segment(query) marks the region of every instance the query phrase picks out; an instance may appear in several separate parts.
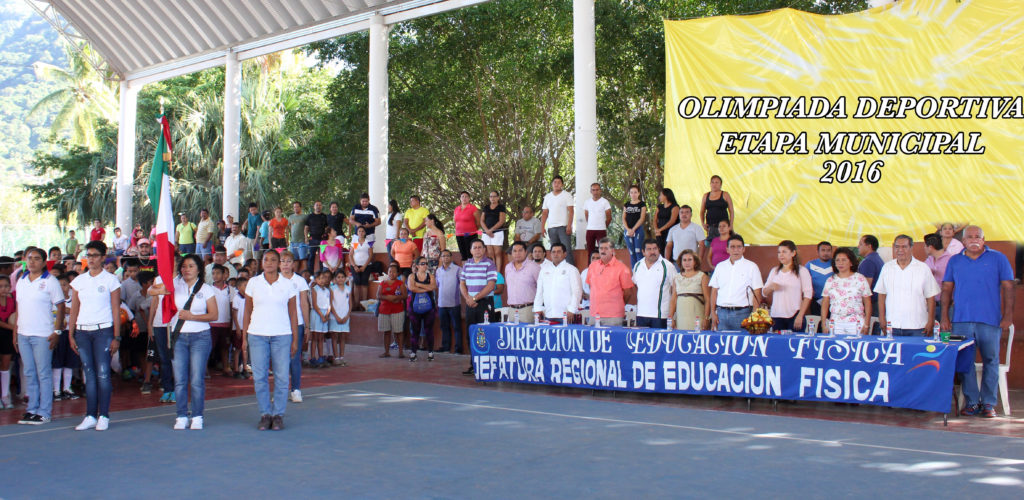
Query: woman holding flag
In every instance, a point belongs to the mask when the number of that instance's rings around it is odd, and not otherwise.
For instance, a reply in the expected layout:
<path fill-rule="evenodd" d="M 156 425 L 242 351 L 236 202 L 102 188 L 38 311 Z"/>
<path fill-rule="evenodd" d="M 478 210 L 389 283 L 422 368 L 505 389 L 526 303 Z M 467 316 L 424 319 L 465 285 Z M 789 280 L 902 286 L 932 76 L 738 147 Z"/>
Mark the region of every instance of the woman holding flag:
<path fill-rule="evenodd" d="M 188 254 L 179 262 L 177 275 L 172 282 L 172 289 L 168 290 L 159 276 L 147 293 L 151 295 L 171 296 L 178 312 L 168 325 L 171 345 L 172 361 L 175 382 L 174 393 L 177 397 L 174 430 L 202 430 L 204 425 L 205 372 L 212 345 L 210 323 L 218 318 L 218 307 L 214 287 L 205 284 L 205 271 L 202 260 L 196 254 Z M 189 403 L 191 399 L 191 425 L 189 425 Z"/>

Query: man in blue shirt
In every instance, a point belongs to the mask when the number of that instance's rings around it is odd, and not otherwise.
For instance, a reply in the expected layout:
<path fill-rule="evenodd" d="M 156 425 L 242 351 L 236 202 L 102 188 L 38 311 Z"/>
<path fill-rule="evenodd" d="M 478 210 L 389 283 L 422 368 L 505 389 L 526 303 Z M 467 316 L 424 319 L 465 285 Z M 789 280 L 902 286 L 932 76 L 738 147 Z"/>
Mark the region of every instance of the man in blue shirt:
<path fill-rule="evenodd" d="M 862 259 L 859 265 L 857 272 L 863 275 L 867 280 L 872 292 L 871 300 L 872 306 L 872 317 L 877 317 L 878 313 L 878 294 L 873 291 L 884 263 L 877 251 L 879 244 L 878 238 L 871 234 L 863 236 L 859 241 L 858 246 L 858 252 Z M 877 334 L 883 325 L 876 325 L 872 333 Z"/>
<path fill-rule="evenodd" d="M 821 307 L 820 302 L 824 285 L 828 279 L 834 274 L 832 263 L 833 248 L 830 242 L 826 241 L 818 242 L 817 249 L 817 259 L 806 262 L 806 267 L 810 273 L 813 289 L 813 297 L 808 314 L 813 315 L 821 315 Z"/>
<path fill-rule="evenodd" d="M 986 247 L 982 229 L 977 226 L 969 226 L 965 229 L 963 240 L 966 249 L 950 259 L 945 272 L 942 289 L 942 314 L 941 327 L 948 331 L 952 325 L 952 333 L 974 340 L 983 364 L 980 389 L 975 369 L 968 370 L 963 379 L 964 408 L 960 411 L 962 415 L 979 415 L 990 418 L 996 416 L 994 408 L 998 386 L 1000 342 L 1003 330 L 1008 329 L 1012 322 L 1014 300 L 1013 273 L 1007 257 Z M 951 303 L 956 305 L 951 319 L 949 310 Z"/>
<path fill-rule="evenodd" d="M 363 193 L 360 198 L 359 204 L 354 206 L 350 214 L 349 224 L 350 226 L 350 234 L 355 235 L 357 227 L 364 227 L 366 230 L 366 241 L 372 244 L 375 240 L 375 227 L 381 224 L 380 213 L 377 207 L 370 204 L 369 196 L 367 193 Z"/>

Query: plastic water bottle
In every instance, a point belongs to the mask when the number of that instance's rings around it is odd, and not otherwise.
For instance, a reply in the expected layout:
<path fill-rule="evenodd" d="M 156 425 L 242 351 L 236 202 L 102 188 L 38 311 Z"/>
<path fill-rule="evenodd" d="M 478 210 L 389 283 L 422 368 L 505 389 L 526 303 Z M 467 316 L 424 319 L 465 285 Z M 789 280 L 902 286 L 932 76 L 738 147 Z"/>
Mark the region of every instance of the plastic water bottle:
<path fill-rule="evenodd" d="M 666 330 L 672 330 L 673 328 L 673 320 L 671 317 L 667 319 L 666 324 Z"/>
<path fill-rule="evenodd" d="M 514 322 L 515 324 L 519 324 L 520 322 L 520 316 L 519 311 L 520 310 L 516 309 L 514 311 Z"/>
<path fill-rule="evenodd" d="M 932 339 L 934 342 L 938 342 L 941 340 L 940 335 L 940 326 L 938 322 L 935 322 L 933 328 L 933 335 Z"/>
<path fill-rule="evenodd" d="M 489 311 L 485 311 L 483 323 L 484 325 L 488 325 L 489 323 Z"/>
<path fill-rule="evenodd" d="M 807 337 L 808 336 L 813 336 L 816 328 L 816 323 L 814 319 L 807 319 L 805 327 Z"/>
<path fill-rule="evenodd" d="M 540 323 L 540 313 L 538 312 L 534 312 L 534 324 L 539 325 Z"/>
<path fill-rule="evenodd" d="M 885 334 L 881 340 L 888 341 L 893 341 L 893 330 L 891 322 L 887 320 L 885 328 L 886 328 Z"/>
<path fill-rule="evenodd" d="M 562 326 L 567 326 L 568 324 L 568 312 L 566 311 L 563 312 L 562 321 Z"/>
<path fill-rule="evenodd" d="M 597 327 L 601 327 L 600 316 L 597 312 L 593 316 L 594 326 Z"/>
<path fill-rule="evenodd" d="M 835 334 L 835 322 L 834 318 L 830 318 L 829 321 L 829 330 L 828 335 L 830 336 L 834 336 Z"/>
<path fill-rule="evenodd" d="M 702 326 L 701 320 L 700 316 L 696 316 L 695 319 L 694 329 L 694 333 L 700 333 L 702 330 L 701 326 Z"/>

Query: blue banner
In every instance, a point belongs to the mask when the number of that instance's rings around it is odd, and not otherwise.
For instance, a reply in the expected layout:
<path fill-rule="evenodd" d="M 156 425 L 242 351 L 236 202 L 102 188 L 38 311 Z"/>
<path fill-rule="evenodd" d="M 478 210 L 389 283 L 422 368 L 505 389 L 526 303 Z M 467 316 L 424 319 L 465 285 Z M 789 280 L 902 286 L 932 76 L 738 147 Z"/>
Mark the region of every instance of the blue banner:
<path fill-rule="evenodd" d="M 953 379 L 959 350 L 971 343 L 940 343 L 917 337 L 898 337 L 893 341 L 882 341 L 875 337 L 856 338 L 710 332 L 693 332 L 627 328 L 597 328 L 579 325 L 558 326 L 497 323 L 471 325 L 470 332 L 476 378 L 480 381 L 515 382 L 608 390 L 692 394 L 870 404 L 942 412 L 950 411 Z"/>

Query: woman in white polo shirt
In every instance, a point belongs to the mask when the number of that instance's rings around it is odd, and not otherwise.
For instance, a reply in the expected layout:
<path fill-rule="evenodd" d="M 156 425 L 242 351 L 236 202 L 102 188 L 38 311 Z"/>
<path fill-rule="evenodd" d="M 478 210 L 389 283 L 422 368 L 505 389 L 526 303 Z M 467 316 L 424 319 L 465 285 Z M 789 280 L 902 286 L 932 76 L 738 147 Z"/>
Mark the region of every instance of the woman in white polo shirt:
<path fill-rule="evenodd" d="M 41 248 L 30 248 L 24 253 L 28 272 L 20 275 L 15 285 L 17 314 L 13 340 L 14 346 L 21 355 L 24 391 L 29 400 L 25 415 L 19 420 L 19 424 L 39 425 L 50 421 L 53 395 L 51 363 L 51 351 L 56 344 L 61 331 L 60 324 L 64 317 L 64 299 L 58 280 L 46 271 L 46 254 Z M 51 312 L 53 305 L 57 308 L 57 321 L 56 330 Z"/>
<path fill-rule="evenodd" d="M 176 403 L 176 417 L 173 430 L 183 430 L 187 427 L 193 430 L 202 430 L 204 425 L 205 369 L 212 346 L 210 323 L 218 319 L 218 306 L 214 287 L 205 284 L 205 271 L 202 260 L 196 254 L 188 254 L 179 262 L 177 274 L 173 280 L 173 296 L 178 312 L 167 325 L 173 340 L 176 329 L 178 334 L 172 345 Z M 159 277 L 150 293 L 154 295 L 170 294 Z M 189 402 L 191 398 L 191 426 L 189 426 Z"/>
<path fill-rule="evenodd" d="M 111 356 L 116 355 L 121 340 L 119 315 L 120 293 L 120 284 L 116 277 L 103 269 L 103 261 L 108 247 L 101 241 L 91 241 L 84 247 L 88 270 L 74 279 L 70 284 L 72 305 L 68 327 L 72 349 L 80 355 L 86 387 L 87 415 L 75 429 L 80 431 L 94 428 L 99 431 L 107 430 L 109 423 L 109 409 L 112 389 L 110 363 Z"/>
<path fill-rule="evenodd" d="M 258 426 L 258 430 L 282 430 L 283 418 L 288 398 L 290 357 L 298 350 L 298 335 L 296 289 L 291 282 L 279 273 L 280 255 L 276 250 L 266 250 L 262 258 L 263 273 L 249 280 L 245 291 L 246 297 L 245 312 L 242 336 L 243 340 L 243 349 L 248 346 L 253 375 L 254 388 L 261 417 Z M 275 374 L 273 404 L 272 408 L 268 372 L 270 363 Z"/>

